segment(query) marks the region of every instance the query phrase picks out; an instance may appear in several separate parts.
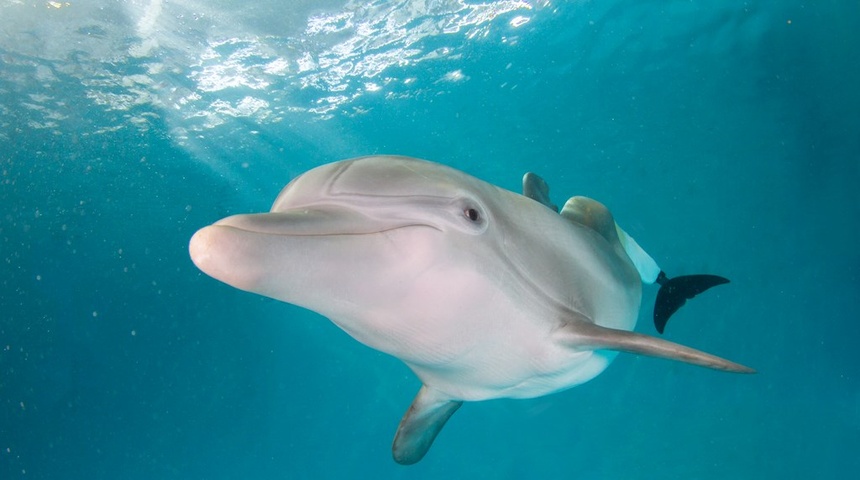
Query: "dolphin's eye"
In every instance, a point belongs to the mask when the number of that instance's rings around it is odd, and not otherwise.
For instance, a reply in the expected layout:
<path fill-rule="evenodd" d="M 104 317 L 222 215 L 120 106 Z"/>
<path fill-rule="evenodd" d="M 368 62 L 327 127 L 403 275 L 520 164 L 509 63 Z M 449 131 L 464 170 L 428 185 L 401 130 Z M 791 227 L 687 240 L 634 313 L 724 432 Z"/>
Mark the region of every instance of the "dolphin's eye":
<path fill-rule="evenodd" d="M 489 211 L 477 200 L 470 198 L 462 198 L 457 200 L 450 211 L 451 219 L 454 220 L 452 226 L 467 234 L 476 235 L 483 233 L 488 228 L 488 222 L 491 217 Z"/>
<path fill-rule="evenodd" d="M 478 222 L 480 219 L 480 214 L 478 210 L 474 208 L 468 208 L 464 210 L 464 214 L 470 221 L 474 222 Z"/>

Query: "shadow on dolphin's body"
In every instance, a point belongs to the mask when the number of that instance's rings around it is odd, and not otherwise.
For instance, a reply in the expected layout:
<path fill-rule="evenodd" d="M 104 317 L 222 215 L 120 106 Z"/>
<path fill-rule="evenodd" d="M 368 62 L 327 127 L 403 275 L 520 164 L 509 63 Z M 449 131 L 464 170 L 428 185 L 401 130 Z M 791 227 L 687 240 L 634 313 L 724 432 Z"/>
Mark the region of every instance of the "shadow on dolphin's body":
<path fill-rule="evenodd" d="M 234 287 L 305 307 L 326 316 L 361 343 L 403 360 L 424 384 L 400 423 L 392 449 L 397 463 L 413 464 L 423 457 L 441 429 L 463 402 L 499 398 L 528 398 L 549 394 L 586 382 L 604 370 L 619 351 L 672 359 L 730 372 L 751 373 L 749 368 L 691 348 L 632 331 L 639 312 L 643 284 L 662 283 L 655 311 L 655 323 L 661 332 L 667 319 L 689 298 L 727 280 L 709 275 L 669 278 L 631 237 L 619 227 L 605 205 L 584 197 L 571 197 L 560 211 L 550 202 L 548 185 L 535 174 L 525 174 L 523 195 L 504 190 L 454 169 L 435 163 L 405 157 L 371 156 L 324 165 L 300 175 L 282 190 L 269 213 L 230 216 L 198 231 L 190 241 L 190 257 L 203 272 Z"/>

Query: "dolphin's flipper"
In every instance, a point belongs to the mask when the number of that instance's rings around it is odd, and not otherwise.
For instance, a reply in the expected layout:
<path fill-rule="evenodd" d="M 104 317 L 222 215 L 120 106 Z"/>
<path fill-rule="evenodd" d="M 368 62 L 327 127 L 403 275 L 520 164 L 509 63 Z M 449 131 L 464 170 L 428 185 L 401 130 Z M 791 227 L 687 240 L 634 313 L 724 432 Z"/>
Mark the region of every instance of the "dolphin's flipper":
<path fill-rule="evenodd" d="M 662 334 L 669 319 L 686 301 L 711 288 L 718 285 L 729 283 L 728 279 L 716 275 L 700 274 L 668 278 L 665 273 L 661 271 L 656 280 L 661 286 L 656 297 L 653 316 L 656 329 Z"/>
<path fill-rule="evenodd" d="M 647 335 L 629 331 L 613 329 L 599 326 L 584 319 L 576 319 L 571 321 L 558 331 L 562 342 L 574 348 L 595 350 L 603 349 L 620 351 L 674 360 L 718 370 L 736 373 L 756 373 L 753 369 L 695 349 Z"/>
<path fill-rule="evenodd" d="M 546 206 L 554 211 L 558 212 L 558 207 L 551 202 L 549 195 L 549 186 L 541 177 L 531 172 L 527 172 L 523 178 L 523 195 L 537 201 Z"/>
<path fill-rule="evenodd" d="M 429 449 L 436 437 L 447 421 L 464 402 L 454 400 L 440 392 L 424 385 L 419 391 L 413 402 L 399 424 L 392 448 L 393 457 L 397 463 L 405 465 L 413 464 L 421 460 Z"/>

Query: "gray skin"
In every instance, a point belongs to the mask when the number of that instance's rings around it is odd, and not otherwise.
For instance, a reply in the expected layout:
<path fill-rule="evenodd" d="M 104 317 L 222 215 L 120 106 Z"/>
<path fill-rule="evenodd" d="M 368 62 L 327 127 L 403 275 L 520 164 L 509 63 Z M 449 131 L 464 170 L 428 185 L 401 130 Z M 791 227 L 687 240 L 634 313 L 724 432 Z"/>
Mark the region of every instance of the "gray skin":
<path fill-rule="evenodd" d="M 532 173 L 524 178 L 526 196 L 515 194 L 440 164 L 405 157 L 371 156 L 324 165 L 299 176 L 282 190 L 269 213 L 230 216 L 198 231 L 190 241 L 190 257 L 203 272 L 234 287 L 298 305 L 324 315 L 361 343 L 401 359 L 424 383 L 400 424 L 393 446 L 394 460 L 405 465 L 420 461 L 447 420 L 464 401 L 542 396 L 586 382 L 604 370 L 619 351 L 666 358 L 731 372 L 751 373 L 749 368 L 685 346 L 633 332 L 639 311 L 644 274 L 632 261 L 609 210 L 594 200 L 574 196 L 558 214 L 553 210 L 545 183 Z"/>

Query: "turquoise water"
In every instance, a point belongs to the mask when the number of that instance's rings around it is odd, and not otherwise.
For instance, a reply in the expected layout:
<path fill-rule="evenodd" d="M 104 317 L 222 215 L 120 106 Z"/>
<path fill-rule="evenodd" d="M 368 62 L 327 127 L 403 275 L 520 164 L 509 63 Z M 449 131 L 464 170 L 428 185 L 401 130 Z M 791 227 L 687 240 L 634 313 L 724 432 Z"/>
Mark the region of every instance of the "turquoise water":
<path fill-rule="evenodd" d="M 860 474 L 860 332 L 858 235 L 860 163 L 860 9 L 855 2 L 606 1 L 600 2 L 453 1 L 131 2 L 0 2 L 0 397 L 0 478 L 74 479 L 369 478 L 561 478 L 594 479 L 853 478 Z M 535 170 L 549 181 L 556 203 L 576 194 L 600 199 L 670 274 L 717 273 L 733 280 L 685 306 L 670 323 L 665 337 L 754 366 L 757 376 L 733 375 L 622 353 L 604 373 L 582 386 L 543 398 L 467 403 L 450 421 L 423 462 L 406 468 L 392 462 L 389 449 L 397 424 L 420 384 L 400 362 L 363 346 L 314 313 L 230 288 L 200 273 L 188 259 L 187 241 L 195 230 L 229 214 L 267 210 L 282 186 L 304 170 L 330 161 L 374 153 L 396 153 L 440 161 L 517 192 L 522 173 Z M 648 315 L 657 289 L 646 288 L 638 331 L 654 334 Z"/>

